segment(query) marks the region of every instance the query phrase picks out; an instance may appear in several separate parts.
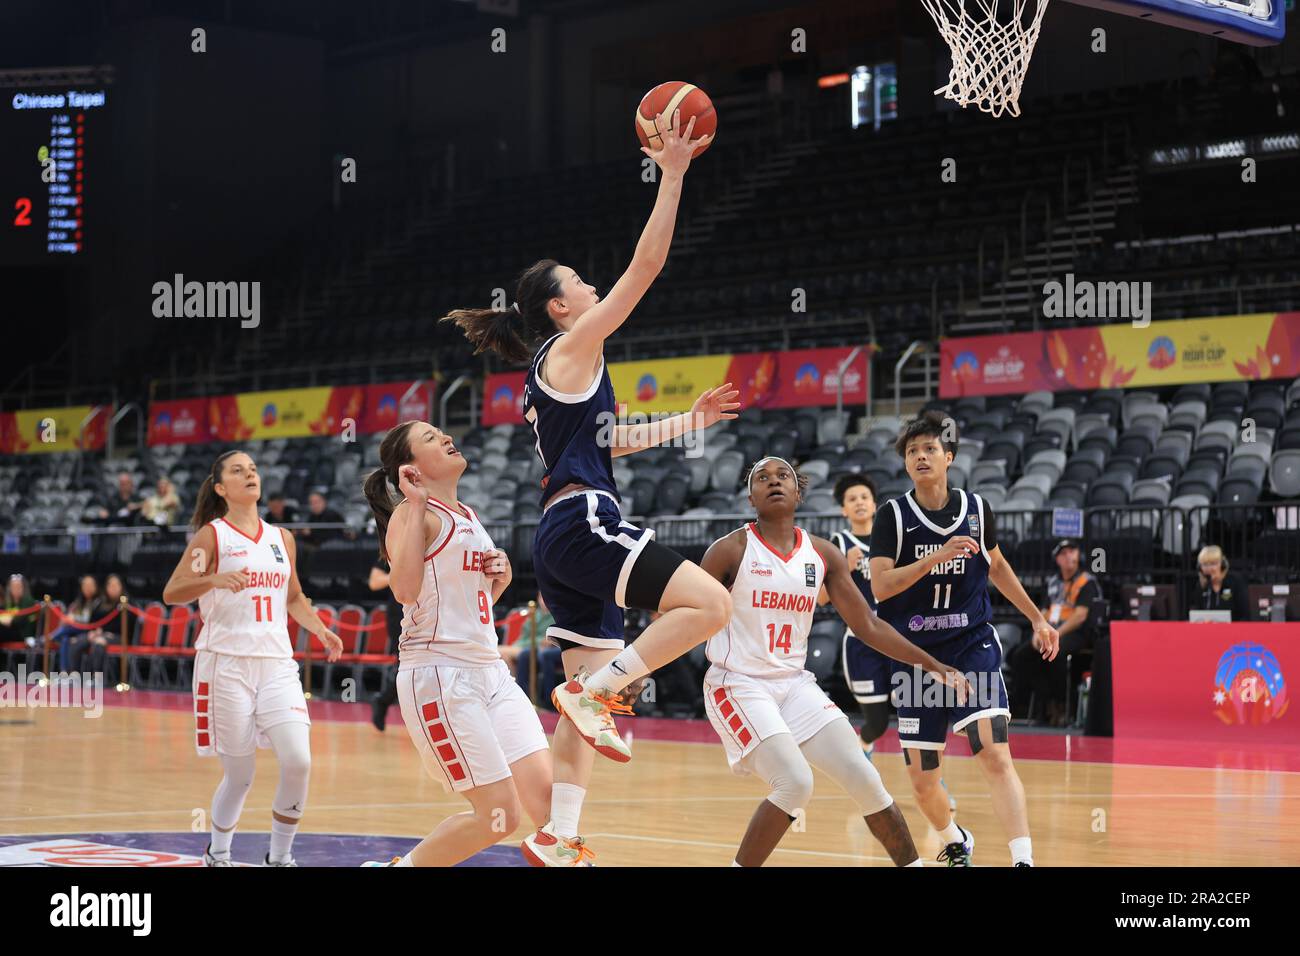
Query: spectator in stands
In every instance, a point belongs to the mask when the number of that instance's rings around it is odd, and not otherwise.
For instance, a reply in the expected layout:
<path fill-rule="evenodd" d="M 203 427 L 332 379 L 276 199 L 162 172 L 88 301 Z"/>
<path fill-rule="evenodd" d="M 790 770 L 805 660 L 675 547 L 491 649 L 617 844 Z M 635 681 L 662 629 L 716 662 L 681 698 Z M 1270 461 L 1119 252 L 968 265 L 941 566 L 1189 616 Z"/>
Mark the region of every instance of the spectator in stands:
<path fill-rule="evenodd" d="M 23 575 L 15 573 L 9 577 L 4 593 L 2 609 L 0 609 L 0 643 L 34 641 L 39 613 L 16 614 L 15 612 L 27 610 L 37 605 L 37 601 L 32 597 L 28 583 Z"/>
<path fill-rule="evenodd" d="M 298 522 L 298 515 L 296 509 L 288 503 L 283 493 L 275 492 L 267 500 L 267 509 L 264 517 L 268 522 L 278 526 Z M 388 587 L 386 583 L 379 588 L 372 587 L 372 591 Z M 295 529 L 294 534 L 298 534 Z"/>
<path fill-rule="evenodd" d="M 1083 650 L 1091 650 L 1095 637 L 1095 622 L 1092 618 L 1092 609 L 1100 594 L 1096 580 L 1081 567 L 1079 544 L 1071 539 L 1062 539 L 1052 551 L 1060 573 L 1048 581 L 1044 616 L 1060 635 L 1060 651 L 1051 662 L 1042 659 L 1038 636 L 1014 649 L 1008 657 L 1018 697 L 1027 700 L 1031 690 L 1039 701 L 1046 701 L 1048 721 L 1057 727 L 1066 724 L 1067 662 L 1069 656 Z"/>
<path fill-rule="evenodd" d="M 84 629 L 76 627 L 73 622 L 83 625 L 104 616 L 103 604 L 98 584 L 93 575 L 86 574 L 80 578 L 78 595 L 69 605 L 64 615 L 71 621 L 62 624 L 51 633 L 48 639 L 52 646 L 51 651 L 57 648 L 59 656 L 58 661 L 59 670 L 67 672 L 70 661 L 71 646 L 74 640 L 85 633 Z"/>
<path fill-rule="evenodd" d="M 81 671 L 89 674 L 104 673 L 109 645 L 120 644 L 121 622 L 119 618 L 115 618 L 103 627 L 87 632 L 80 632 L 68 640 L 67 647 L 68 664 L 62 668 L 69 672 Z M 125 593 L 122 579 L 116 574 L 109 574 L 105 581 L 103 598 L 95 620 L 106 617 L 118 608 Z"/>
<path fill-rule="evenodd" d="M 100 520 L 110 524 L 133 524 L 137 522 L 142 503 L 136 496 L 132 476 L 127 472 L 121 472 L 118 476 L 116 493 L 108 497 L 101 505 L 99 514 Z"/>
<path fill-rule="evenodd" d="M 387 561 L 381 558 L 375 562 L 370 571 L 368 586 L 372 592 L 383 592 L 382 597 L 386 605 L 386 612 L 388 641 L 387 652 L 392 655 L 397 654 L 400 641 L 403 612 L 402 604 L 396 601 L 389 587 L 391 569 Z M 386 669 L 383 688 L 371 699 L 372 715 L 372 724 L 381 732 L 385 731 L 388 709 L 397 702 L 396 665 Z"/>
<path fill-rule="evenodd" d="M 166 476 L 160 476 L 157 481 L 155 493 L 145 498 L 140 507 L 140 511 L 145 520 L 161 526 L 170 526 L 176 524 L 181 507 L 181 503 L 172 483 Z"/>
<path fill-rule="evenodd" d="M 1230 610 L 1233 621 L 1248 621 L 1253 619 L 1249 606 L 1249 588 L 1247 583 L 1239 574 L 1229 572 L 1229 561 L 1219 546 L 1212 545 L 1202 548 L 1197 557 L 1200 589 L 1199 601 L 1195 604 L 1196 608 L 1206 610 Z"/>
<path fill-rule="evenodd" d="M 309 513 L 305 520 L 309 524 L 342 524 L 346 521 L 338 512 L 328 507 L 327 499 L 321 491 L 312 491 L 308 498 Z M 317 547 L 329 541 L 344 536 L 351 538 L 356 536 L 349 531 L 341 531 L 336 529 L 304 528 L 299 530 L 299 536 Z"/>
<path fill-rule="evenodd" d="M 558 646 L 545 643 L 547 629 L 556 623 L 539 591 L 536 597 L 537 606 L 535 619 L 525 621 L 519 639 L 510 645 L 504 645 L 499 648 L 501 655 L 514 672 L 516 680 L 526 695 L 530 695 L 530 679 L 531 657 L 535 647 L 540 647 L 537 660 L 537 697 L 534 704 L 553 710 L 550 700 L 551 692 L 562 676 L 562 652 Z"/>

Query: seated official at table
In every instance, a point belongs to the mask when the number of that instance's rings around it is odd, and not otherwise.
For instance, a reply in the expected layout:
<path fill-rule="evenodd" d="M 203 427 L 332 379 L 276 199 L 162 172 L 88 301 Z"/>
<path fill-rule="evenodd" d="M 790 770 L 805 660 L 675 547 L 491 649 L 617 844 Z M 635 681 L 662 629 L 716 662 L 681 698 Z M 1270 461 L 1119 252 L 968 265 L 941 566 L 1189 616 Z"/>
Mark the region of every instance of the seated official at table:
<path fill-rule="evenodd" d="M 1209 610 L 1230 610 L 1233 621 L 1249 621 L 1256 618 L 1250 612 L 1248 583 L 1238 574 L 1229 572 L 1229 561 L 1219 546 L 1211 545 L 1203 548 L 1197 556 L 1200 588 L 1198 599 L 1193 602 L 1196 609 Z"/>

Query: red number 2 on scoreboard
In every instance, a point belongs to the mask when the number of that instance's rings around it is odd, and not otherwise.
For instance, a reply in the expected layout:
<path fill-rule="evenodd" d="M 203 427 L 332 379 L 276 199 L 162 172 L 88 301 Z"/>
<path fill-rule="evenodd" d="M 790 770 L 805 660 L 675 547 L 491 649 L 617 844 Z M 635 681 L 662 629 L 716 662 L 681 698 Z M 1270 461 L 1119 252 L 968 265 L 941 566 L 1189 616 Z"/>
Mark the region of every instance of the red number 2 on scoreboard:
<path fill-rule="evenodd" d="M 15 227 L 30 226 L 32 223 L 30 217 L 32 203 L 30 199 L 25 197 L 21 197 L 15 201 L 15 208 L 17 211 L 14 222 Z"/>
<path fill-rule="evenodd" d="M 782 650 L 788 655 L 791 647 L 791 636 L 792 626 L 788 623 L 783 625 L 779 637 L 777 636 L 774 623 L 769 623 L 767 626 L 769 633 L 769 651 L 774 654 L 778 648 Z"/>

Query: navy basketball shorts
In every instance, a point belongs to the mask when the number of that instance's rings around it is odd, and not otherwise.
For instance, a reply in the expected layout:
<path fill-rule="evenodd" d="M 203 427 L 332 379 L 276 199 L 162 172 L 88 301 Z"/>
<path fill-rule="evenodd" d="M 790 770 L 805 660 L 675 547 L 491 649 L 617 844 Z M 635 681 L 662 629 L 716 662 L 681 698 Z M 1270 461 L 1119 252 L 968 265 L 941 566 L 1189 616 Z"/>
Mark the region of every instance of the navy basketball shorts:
<path fill-rule="evenodd" d="M 892 697 L 897 710 L 900 744 L 905 748 L 943 751 L 950 725 L 954 733 L 964 732 L 969 724 L 977 720 L 997 716 L 1010 717 L 1007 694 L 1001 671 L 1002 649 L 995 628 L 988 624 L 924 648 L 936 659 L 963 672 L 974 689 L 964 704 L 957 704 L 952 689 L 941 687 L 932 675 L 925 672 L 918 685 L 917 670 L 897 661 L 891 661 L 892 674 L 905 674 L 908 678 L 892 687 Z"/>
<path fill-rule="evenodd" d="M 860 704 L 882 703 L 889 700 L 892 669 L 892 660 L 865 644 L 846 629 L 842 657 L 845 680 L 855 700 Z"/>
<path fill-rule="evenodd" d="M 575 646 L 614 649 L 624 648 L 624 608 L 635 607 L 656 611 L 665 586 L 683 558 L 652 540 L 654 532 L 623 520 L 617 499 L 605 492 L 588 490 L 566 493 L 546 508 L 537 528 L 533 556 L 539 590 L 555 622 L 546 635 L 563 649 Z"/>

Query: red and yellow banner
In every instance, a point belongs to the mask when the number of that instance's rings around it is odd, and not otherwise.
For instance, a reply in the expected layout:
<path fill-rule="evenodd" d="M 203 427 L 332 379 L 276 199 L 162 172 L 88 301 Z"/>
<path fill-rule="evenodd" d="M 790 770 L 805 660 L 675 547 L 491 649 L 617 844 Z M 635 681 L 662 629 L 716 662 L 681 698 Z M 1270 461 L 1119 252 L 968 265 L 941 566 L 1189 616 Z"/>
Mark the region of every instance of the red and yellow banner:
<path fill-rule="evenodd" d="M 742 409 L 750 407 L 775 408 L 834 405 L 837 400 L 840 366 L 853 351 L 852 347 L 830 348 L 713 355 L 609 364 L 609 372 L 617 401 L 626 413 L 685 412 L 704 390 L 729 382 L 739 389 Z M 486 379 L 482 421 L 484 425 L 522 422 L 524 372 L 493 374 Z M 843 401 L 847 404 L 863 404 L 867 399 L 870 347 L 865 345 L 844 373 Z"/>
<path fill-rule="evenodd" d="M 37 409 L 0 413 L 0 454 L 30 454 L 84 450 L 101 450 L 105 445 L 108 423 L 114 411 L 110 405 L 69 407 Z"/>
<path fill-rule="evenodd" d="M 1217 381 L 1253 380 L 1300 375 L 1300 313 L 1292 312 L 1153 322 L 1139 329 L 1130 323 L 1038 332 L 946 339 L 941 342 L 941 398 L 964 396 L 1170 385 Z"/>
<path fill-rule="evenodd" d="M 424 382 L 403 402 L 403 398 L 415 383 L 409 381 L 370 385 L 357 385 L 279 390 L 150 403 L 148 444 L 179 444 L 340 434 L 350 420 L 357 435 L 384 431 L 407 418 L 425 418 L 430 414 L 435 388 L 433 382 Z"/>

